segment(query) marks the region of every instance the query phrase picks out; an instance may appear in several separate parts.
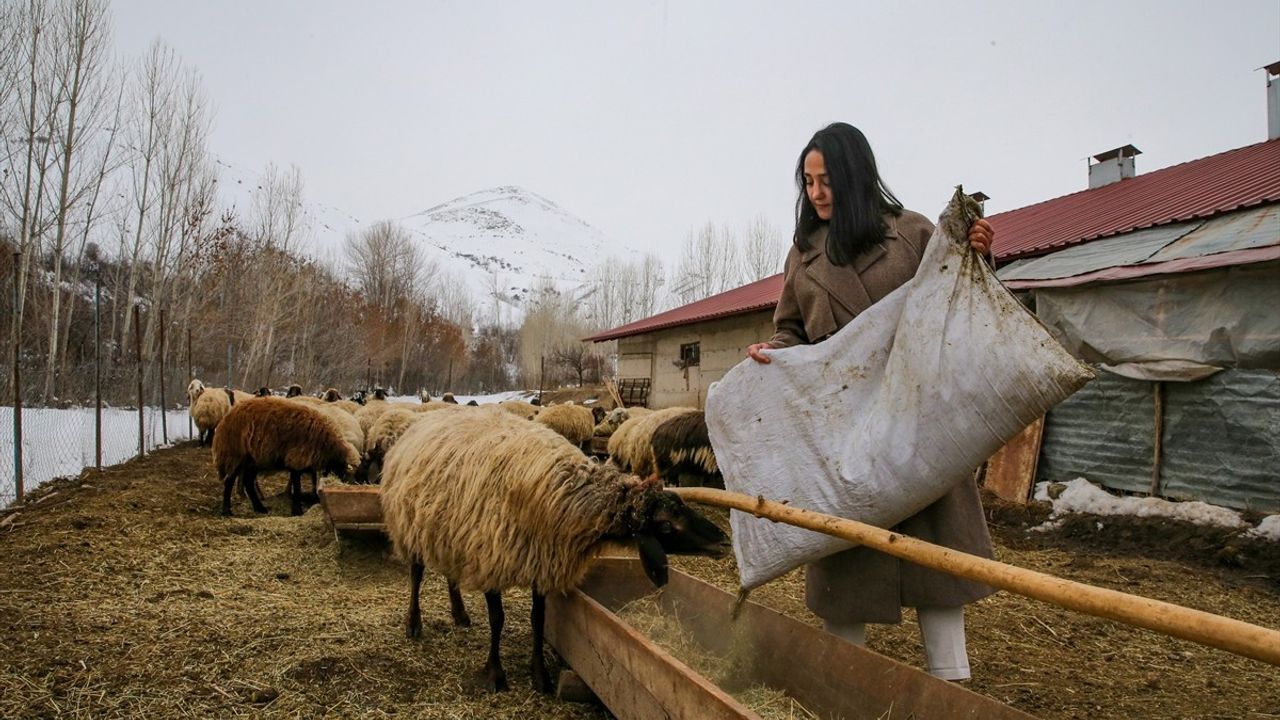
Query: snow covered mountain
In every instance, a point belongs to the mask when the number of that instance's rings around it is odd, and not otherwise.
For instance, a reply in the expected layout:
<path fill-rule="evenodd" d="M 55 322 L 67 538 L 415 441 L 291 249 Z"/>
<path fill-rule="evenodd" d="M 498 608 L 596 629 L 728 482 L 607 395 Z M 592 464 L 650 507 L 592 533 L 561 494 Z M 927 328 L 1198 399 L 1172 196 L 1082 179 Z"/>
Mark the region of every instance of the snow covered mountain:
<path fill-rule="evenodd" d="M 502 186 L 474 192 L 396 220 L 417 239 L 424 250 L 447 273 L 463 281 L 483 318 L 491 319 L 496 308 L 504 320 L 518 320 L 527 296 L 547 280 L 560 291 L 580 296 L 591 268 L 610 255 L 632 262 L 640 255 L 634 249 L 618 246 L 598 230 L 543 196 L 517 186 Z M 304 196 L 305 213 L 310 230 L 312 252 L 341 262 L 343 238 L 350 232 L 360 232 L 377 219 L 361 218 L 338 207 Z M 263 183 L 262 175 L 218 158 L 219 196 L 224 206 L 234 205 L 242 216 L 252 207 L 252 195 Z"/>
<path fill-rule="evenodd" d="M 544 197 L 519 187 L 503 186 L 467 194 L 400 220 L 437 257 L 442 266 L 466 279 L 475 300 L 486 304 L 496 299 L 514 308 L 544 281 L 550 281 L 560 292 L 578 292 L 594 264 L 611 254 L 630 258 L 635 252 L 614 246 L 604 234 Z"/>

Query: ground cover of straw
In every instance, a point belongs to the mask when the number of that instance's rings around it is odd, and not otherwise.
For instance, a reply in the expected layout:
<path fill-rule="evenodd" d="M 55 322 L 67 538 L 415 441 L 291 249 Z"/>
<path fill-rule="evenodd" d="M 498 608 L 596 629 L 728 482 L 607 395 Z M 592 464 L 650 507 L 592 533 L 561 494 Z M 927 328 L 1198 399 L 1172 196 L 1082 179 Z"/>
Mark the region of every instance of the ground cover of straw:
<path fill-rule="evenodd" d="M 0 515 L 0 717 L 241 717 L 604 718 L 607 711 L 541 696 L 528 688 L 528 594 L 509 592 L 503 650 L 512 692 L 488 694 L 471 679 L 484 657 L 488 636 L 481 596 L 467 596 L 475 626 L 452 628 L 442 580 L 431 578 L 423 588 L 424 637 L 409 642 L 401 630 L 408 590 L 405 570 L 378 543 L 336 542 L 317 505 L 299 518 L 289 517 L 282 475 L 262 481 L 271 514 L 256 517 L 238 497 L 233 518 L 219 517 L 220 492 L 205 449 L 188 446 L 42 488 L 24 507 Z M 1000 592 L 970 608 L 968 625 L 974 690 L 1044 718 L 1280 718 L 1280 668 Z M 1028 533 L 1036 512 L 996 507 L 991 514 L 999 558 L 1026 568 L 1210 611 L 1273 628 L 1280 624 L 1280 570 L 1264 549 L 1221 541 L 1179 525 L 1104 519 L 1070 523 L 1054 533 Z M 872 626 L 870 648 L 911 665 L 921 664 L 919 633 L 910 616 L 900 626 Z M 809 623 L 815 620 L 803 607 L 803 577 L 796 572 L 755 592 L 751 597 Z M 737 587 L 732 559 L 679 558 L 673 565 L 727 589 Z"/>

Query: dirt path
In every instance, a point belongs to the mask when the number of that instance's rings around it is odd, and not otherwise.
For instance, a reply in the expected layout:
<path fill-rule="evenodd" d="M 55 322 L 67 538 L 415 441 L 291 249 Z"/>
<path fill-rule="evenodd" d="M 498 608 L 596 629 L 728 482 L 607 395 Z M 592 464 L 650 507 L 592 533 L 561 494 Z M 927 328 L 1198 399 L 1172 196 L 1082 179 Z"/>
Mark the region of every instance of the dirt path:
<path fill-rule="evenodd" d="M 0 520 L 0 717 L 253 717 L 602 718 L 606 712 L 542 697 L 528 689 L 527 662 L 529 605 L 526 593 L 509 594 L 503 646 L 512 692 L 490 695 L 472 684 L 471 671 L 482 663 L 487 642 L 482 598 L 468 596 L 476 627 L 452 628 L 442 582 L 424 588 L 424 634 L 417 643 L 406 640 L 400 627 L 407 597 L 407 575 L 377 544 L 336 544 L 317 506 L 300 518 L 289 518 L 280 475 L 264 480 L 271 515 L 253 517 L 239 499 L 231 520 L 216 515 L 221 496 L 204 450 L 184 446 L 77 481 L 53 483 L 36 495 L 39 502 Z M 968 627 L 976 690 L 1045 718 L 1280 718 L 1280 669 L 1002 593 L 971 608 Z M 1028 534 L 1022 526 L 1039 520 L 1033 515 L 1001 508 L 994 516 L 1000 558 L 1018 565 L 1275 627 L 1280 616 L 1280 572 L 1255 547 L 1226 548 L 1207 539 L 1191 558 L 1185 542 L 1169 548 L 1168 528 L 1145 528 L 1121 555 L 1109 554 L 1080 527 L 1053 534 Z M 904 662 L 919 665 L 920 643 L 914 623 L 872 629 L 870 647 Z M 757 591 L 752 597 L 809 621 L 798 573 Z M 730 589 L 737 585 L 731 561 L 678 560 L 675 565 Z"/>

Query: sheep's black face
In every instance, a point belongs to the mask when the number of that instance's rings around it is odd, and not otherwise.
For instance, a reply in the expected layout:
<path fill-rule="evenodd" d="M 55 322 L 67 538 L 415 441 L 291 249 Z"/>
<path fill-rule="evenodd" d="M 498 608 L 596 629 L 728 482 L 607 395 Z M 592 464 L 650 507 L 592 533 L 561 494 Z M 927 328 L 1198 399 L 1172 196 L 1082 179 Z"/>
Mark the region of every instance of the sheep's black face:
<path fill-rule="evenodd" d="M 666 555 L 670 554 L 721 557 L 730 549 L 728 536 L 717 526 L 705 517 L 688 506 L 673 493 L 664 491 L 653 494 L 645 507 L 645 524 L 637 534 L 639 554 L 646 573 L 655 585 L 662 586 L 667 582 L 667 566 Z"/>

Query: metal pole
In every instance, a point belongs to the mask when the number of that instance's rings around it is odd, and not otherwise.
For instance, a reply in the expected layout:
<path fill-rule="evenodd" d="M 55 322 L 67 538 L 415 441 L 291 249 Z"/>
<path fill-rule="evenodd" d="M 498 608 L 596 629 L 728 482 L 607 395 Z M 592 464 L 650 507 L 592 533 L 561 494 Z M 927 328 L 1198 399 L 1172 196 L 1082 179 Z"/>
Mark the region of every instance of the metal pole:
<path fill-rule="evenodd" d="M 192 361 L 191 342 L 191 331 L 189 327 L 186 334 L 186 340 L 188 367 L 189 371 L 188 376 L 188 383 L 194 378 L 194 369 Z M 188 439 L 193 438 L 192 416 L 191 418 L 190 407 L 187 415 L 188 433 Z"/>
<path fill-rule="evenodd" d="M 13 360 L 12 373 L 13 377 L 14 447 L 13 453 L 15 472 L 15 502 L 21 502 L 24 494 L 23 482 L 21 390 L 20 373 L 20 325 L 22 298 L 19 290 L 21 258 L 21 252 L 14 252 L 13 307 L 12 339 L 13 347 Z"/>
<path fill-rule="evenodd" d="M 135 332 L 135 358 L 137 369 L 138 434 L 138 453 L 139 457 L 145 455 L 144 420 L 143 364 L 141 352 L 141 332 L 139 306 L 133 305 L 133 321 Z"/>
<path fill-rule="evenodd" d="M 96 274 L 95 281 L 95 300 L 94 311 L 95 333 L 95 469 L 100 472 L 102 468 L 102 399 L 101 395 L 100 332 L 101 321 L 100 316 L 101 283 L 100 275 Z"/>
<path fill-rule="evenodd" d="M 168 445 L 167 430 L 167 409 L 165 387 L 166 378 L 165 369 L 165 314 L 162 309 L 160 313 L 159 336 L 159 371 L 160 417 L 162 429 L 162 442 Z"/>

